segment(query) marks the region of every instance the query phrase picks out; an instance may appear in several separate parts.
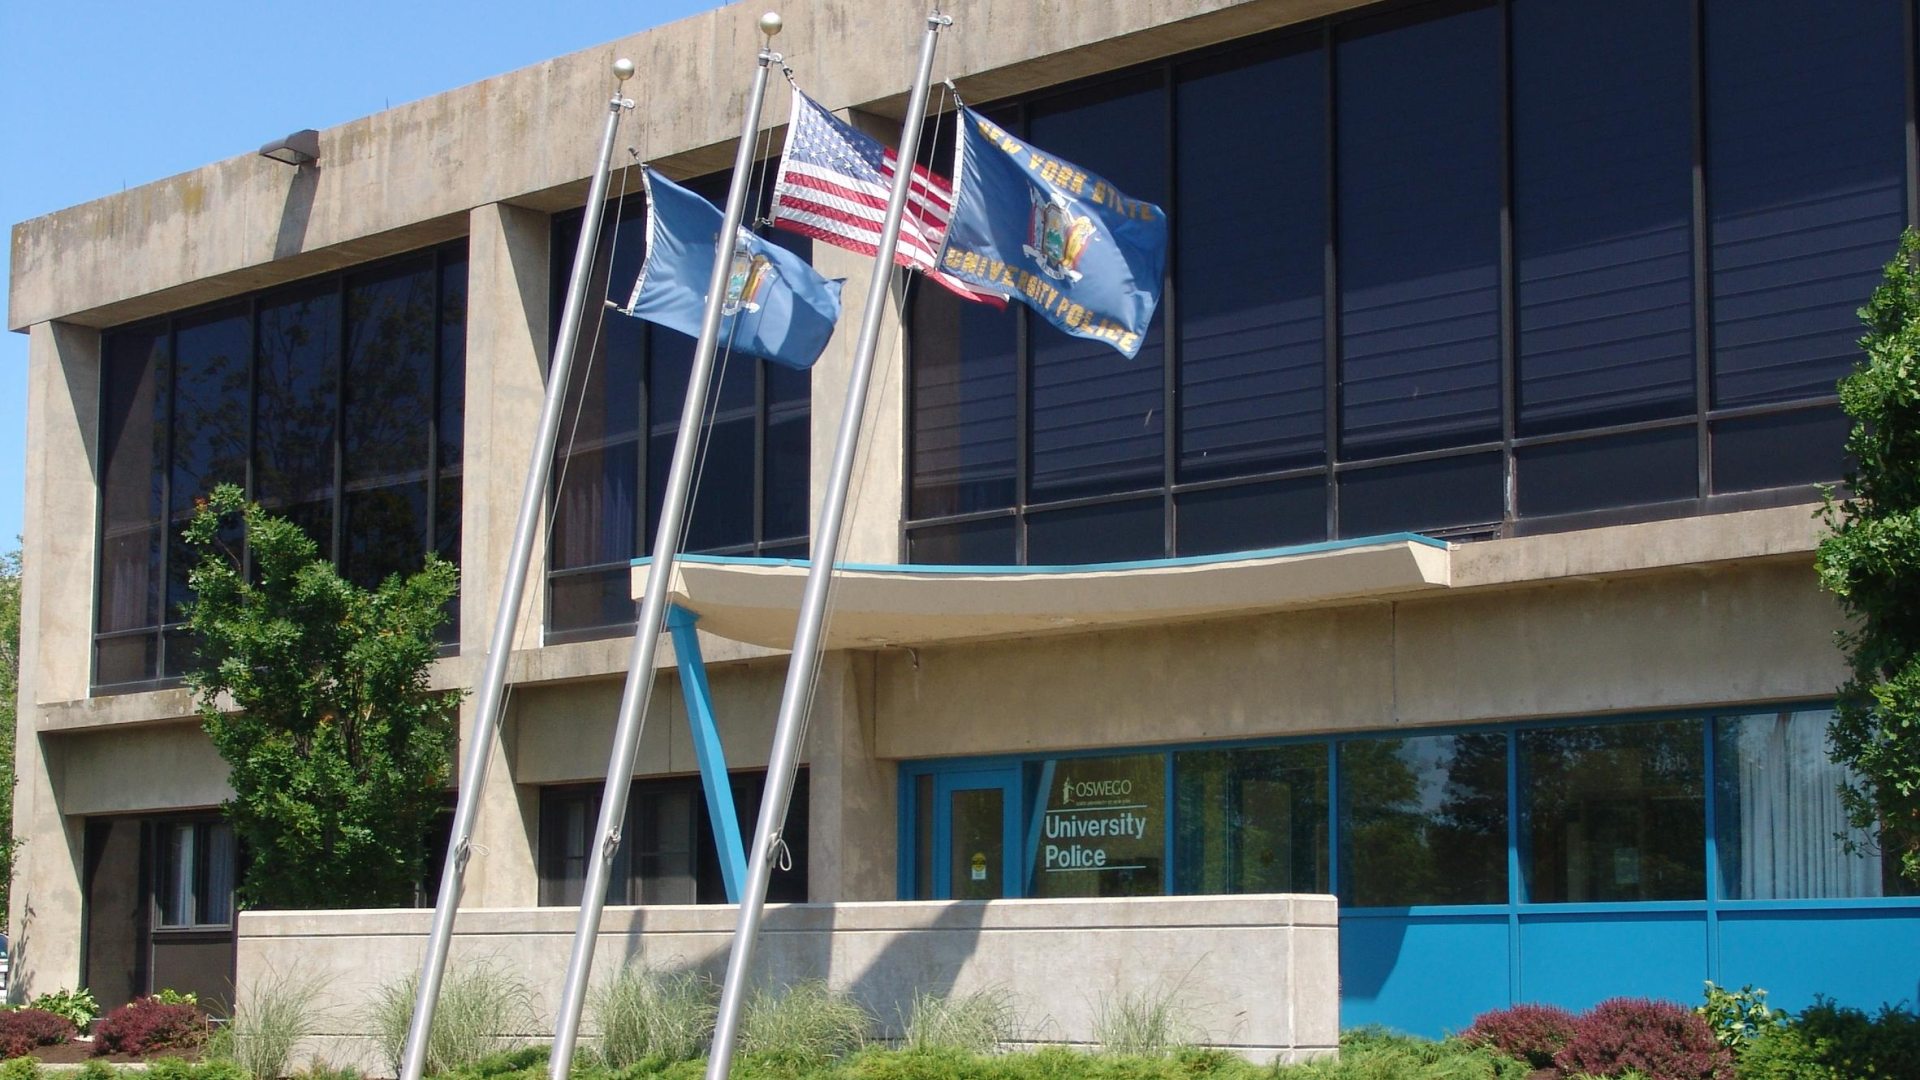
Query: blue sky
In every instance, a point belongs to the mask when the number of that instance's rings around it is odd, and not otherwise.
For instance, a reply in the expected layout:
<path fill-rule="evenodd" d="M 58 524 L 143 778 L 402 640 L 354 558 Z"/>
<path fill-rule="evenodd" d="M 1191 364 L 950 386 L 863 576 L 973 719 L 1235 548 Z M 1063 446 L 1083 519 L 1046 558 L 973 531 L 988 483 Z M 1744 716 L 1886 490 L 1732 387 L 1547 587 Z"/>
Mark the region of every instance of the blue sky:
<path fill-rule="evenodd" d="M 222 0 L 185 4 L 46 0 L 0 1 L 0 40 L 7 43 L 6 63 L 0 63 L 0 226 L 5 226 L 259 148 L 262 143 L 303 127 L 324 128 L 714 7 L 714 0 L 645 0 L 639 3 L 411 0 L 400 3 L 342 0 L 319 6 Z M 27 337 L 0 331 L 0 550 L 12 550 L 20 533 L 24 485 Z M 0 261 L 0 297 L 5 294 L 11 267 Z"/>

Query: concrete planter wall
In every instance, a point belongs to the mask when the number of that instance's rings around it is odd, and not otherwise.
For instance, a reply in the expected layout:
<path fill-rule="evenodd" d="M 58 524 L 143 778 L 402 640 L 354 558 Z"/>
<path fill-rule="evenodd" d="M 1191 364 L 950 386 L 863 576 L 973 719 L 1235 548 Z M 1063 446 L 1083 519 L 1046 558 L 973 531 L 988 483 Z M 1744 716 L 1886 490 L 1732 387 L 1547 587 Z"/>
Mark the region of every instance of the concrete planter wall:
<path fill-rule="evenodd" d="M 1088 1044 L 1099 1005 L 1131 992 L 1174 993 L 1210 1043 L 1262 1060 L 1301 1060 L 1332 1052 L 1338 1035 L 1338 960 L 1335 900 L 1322 894 L 1121 899 L 915 902 L 771 906 L 756 966 L 760 981 L 778 984 L 818 978 L 852 994 L 879 1019 L 883 1035 L 896 1035 L 907 1003 L 917 990 L 959 994 L 996 986 L 1012 992 L 1033 1042 Z M 381 1073 L 391 1070 L 367 1036 L 366 1007 L 376 990 L 417 970 L 431 914 L 421 910 L 244 913 L 240 918 L 236 981 L 242 998 L 262 979 L 286 976 L 313 982 L 319 1032 L 295 1057 L 315 1056 Z M 549 1036 L 576 914 L 570 908 L 468 910 L 457 921 L 453 964 L 490 963 L 525 980 L 541 1022 L 536 1030 L 512 1033 L 536 1042 Z M 631 958 L 667 970 L 693 968 L 720 978 L 737 910 L 729 905 L 608 908 L 596 958 L 597 979 Z"/>

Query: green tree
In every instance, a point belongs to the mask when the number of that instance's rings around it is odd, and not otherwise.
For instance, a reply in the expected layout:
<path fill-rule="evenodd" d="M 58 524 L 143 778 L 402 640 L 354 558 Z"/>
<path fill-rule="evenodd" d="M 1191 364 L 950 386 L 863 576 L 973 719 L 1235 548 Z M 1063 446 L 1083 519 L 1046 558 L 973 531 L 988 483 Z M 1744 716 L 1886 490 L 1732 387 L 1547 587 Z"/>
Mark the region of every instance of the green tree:
<path fill-rule="evenodd" d="M 1822 584 L 1839 599 L 1851 622 L 1837 637 L 1850 665 L 1850 678 L 1841 688 L 1829 734 L 1831 757 L 1852 771 L 1842 794 L 1852 825 L 1872 835 L 1877 829 L 1882 849 L 1899 857 L 1902 876 L 1920 883 L 1920 265 L 1920 234 L 1909 230 L 1861 316 L 1868 329 L 1861 341 L 1866 359 L 1838 385 L 1843 410 L 1854 420 L 1846 445 L 1855 463 L 1844 499 L 1829 493 L 1821 515 L 1830 533 L 1817 548 L 1816 567 Z"/>
<path fill-rule="evenodd" d="M 0 930 L 6 927 L 10 908 L 10 882 L 16 844 L 12 832 L 15 777 L 14 750 L 16 733 L 21 613 L 21 554 L 17 551 L 0 556 Z"/>
<path fill-rule="evenodd" d="M 251 857 L 238 890 L 244 905 L 274 907 L 395 906 L 409 901 L 426 856 L 426 837 L 448 781 L 460 691 L 430 691 L 427 677 L 436 653 L 435 635 L 457 586 L 457 568 L 430 555 L 423 570 L 391 577 L 371 591 L 342 579 L 299 527 L 246 501 L 237 486 L 221 485 L 201 504 L 183 536 L 201 557 L 189 580 L 197 598 L 188 607 L 188 623 L 198 639 L 195 666 L 186 674 L 206 730 L 229 768 L 234 796 L 224 809 Z"/>

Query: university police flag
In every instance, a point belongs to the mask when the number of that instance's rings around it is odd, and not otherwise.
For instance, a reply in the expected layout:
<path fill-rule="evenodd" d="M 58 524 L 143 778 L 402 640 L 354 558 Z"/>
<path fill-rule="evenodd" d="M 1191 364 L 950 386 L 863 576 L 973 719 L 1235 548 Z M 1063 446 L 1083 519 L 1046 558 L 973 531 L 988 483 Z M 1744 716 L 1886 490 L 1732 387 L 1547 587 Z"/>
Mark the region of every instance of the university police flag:
<path fill-rule="evenodd" d="M 719 335 L 723 346 L 793 368 L 809 368 L 827 344 L 839 316 L 842 280 L 827 280 L 801 257 L 742 228 L 734 247 Z M 724 223 L 722 213 L 702 197 L 670 181 L 649 167 L 642 172 L 650 211 L 646 253 L 625 313 L 698 337 L 718 237 Z"/>
<path fill-rule="evenodd" d="M 939 268 L 967 283 L 1011 293 L 1067 334 L 1106 342 L 1130 358 L 1137 355 L 1162 290 L 1168 232 L 1166 214 L 1157 205 L 1129 198 L 1106 180 L 1021 141 L 970 108 L 961 107 L 954 205 Z"/>

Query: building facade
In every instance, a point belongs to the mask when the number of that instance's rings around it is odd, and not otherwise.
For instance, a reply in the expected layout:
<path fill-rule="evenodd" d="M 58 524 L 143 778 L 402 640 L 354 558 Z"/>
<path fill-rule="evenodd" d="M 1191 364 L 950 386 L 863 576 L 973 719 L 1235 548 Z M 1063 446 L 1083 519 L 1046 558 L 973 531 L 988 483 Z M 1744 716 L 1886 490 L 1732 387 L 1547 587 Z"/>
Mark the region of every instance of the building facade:
<path fill-rule="evenodd" d="M 1173 231 L 1165 302 L 1136 361 L 934 289 L 896 288 L 857 473 L 842 587 L 775 897 L 818 901 L 1328 892 L 1339 897 L 1341 1020 L 1437 1033 L 1511 1000 L 1584 1005 L 1621 992 L 1693 999 L 1703 979 L 1767 986 L 1782 1004 L 1920 1000 L 1920 904 L 1874 855 L 1847 852 L 1823 724 L 1844 667 L 1832 641 L 1841 615 L 1811 575 L 1819 487 L 1845 475 L 1835 382 L 1855 361 L 1858 307 L 1916 211 L 1914 3 L 1866 0 L 1832 9 L 1772 0 L 1429 1 L 1207 0 L 1062 8 L 983 0 L 956 9 L 937 73 L 1004 126 L 1168 209 Z M 9 327 L 32 335 L 14 934 L 16 984 L 28 992 L 86 983 L 108 1004 L 164 985 L 219 993 L 232 972 L 236 846 L 217 814 L 225 777 L 177 680 L 191 656 L 179 525 L 208 486 L 229 480 L 306 526 L 347 576 L 370 582 L 438 551 L 464 571 L 437 683 L 470 687 L 483 661 L 613 56 L 639 63 L 623 146 L 712 194 L 724 186 L 759 14 L 737 5 L 324 131 L 316 166 L 240 157 L 16 226 Z M 588 319 L 510 674 L 512 693 L 483 802 L 467 907 L 576 904 L 634 618 L 632 560 L 649 550 L 692 343 L 608 313 Z M 840 411 L 853 334 L 846 327 L 807 375 L 734 358 L 722 371 L 678 595 L 696 612 L 740 816 L 752 827 L 812 514 Z M 725 900 L 672 656 L 645 732 L 613 900 L 642 905 Z M 897 125 L 922 10 L 896 0 L 807 0 L 783 11 L 801 85 L 877 134 Z M 644 206 L 631 196 L 609 206 L 595 288 L 624 296 L 643 250 Z M 866 259 L 796 243 L 862 296 Z M 945 112 L 923 142 L 951 145 Z"/>

